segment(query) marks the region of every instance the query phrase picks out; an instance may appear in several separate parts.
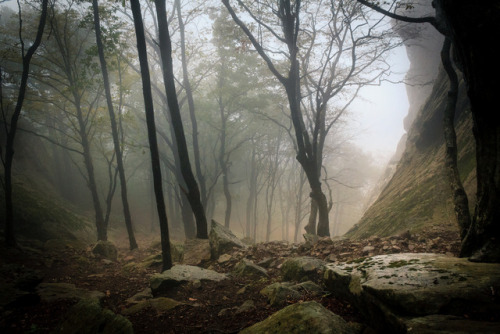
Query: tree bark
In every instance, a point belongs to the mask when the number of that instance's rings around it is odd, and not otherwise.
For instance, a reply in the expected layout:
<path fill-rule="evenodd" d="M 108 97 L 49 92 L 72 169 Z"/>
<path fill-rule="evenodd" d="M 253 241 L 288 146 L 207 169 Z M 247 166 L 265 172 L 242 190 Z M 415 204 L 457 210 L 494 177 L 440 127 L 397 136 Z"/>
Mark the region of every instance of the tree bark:
<path fill-rule="evenodd" d="M 147 56 L 146 42 L 139 0 L 130 0 L 133 15 L 141 73 L 147 125 L 152 165 L 153 181 L 157 207 L 158 216 L 160 224 L 160 231 L 162 250 L 162 270 L 169 270 L 172 266 L 172 262 L 169 236 L 168 223 L 162 186 L 162 181 L 160 161 L 156 133 L 156 127 L 155 123 L 153 102 L 150 77 Z"/>

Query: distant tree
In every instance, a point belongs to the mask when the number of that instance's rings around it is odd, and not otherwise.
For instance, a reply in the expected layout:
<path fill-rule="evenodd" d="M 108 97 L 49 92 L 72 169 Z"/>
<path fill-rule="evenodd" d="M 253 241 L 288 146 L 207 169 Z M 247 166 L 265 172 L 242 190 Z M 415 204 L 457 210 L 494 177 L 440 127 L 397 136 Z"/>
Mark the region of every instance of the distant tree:
<path fill-rule="evenodd" d="M 328 2 L 328 10 L 319 2 L 281 0 L 276 2 L 270 1 L 258 1 L 252 4 L 238 0 L 239 7 L 258 25 L 256 34 L 238 16 L 228 0 L 222 0 L 233 18 L 250 40 L 255 49 L 284 88 L 288 99 L 290 115 L 295 133 L 294 139 L 298 160 L 305 173 L 311 189 L 311 198 L 318 210 L 318 221 L 316 230 L 316 216 L 313 210 L 306 232 L 325 236 L 330 235 L 328 202 L 321 185 L 321 169 L 324 139 L 332 125 L 342 114 L 354 97 L 355 93 L 346 99 L 346 103 L 335 112 L 327 108 L 331 98 L 345 94 L 350 87 L 355 91 L 364 85 L 375 83 L 380 80 L 387 69 L 384 65 L 382 55 L 394 47 L 386 38 L 387 31 L 377 32 L 378 20 L 372 20 L 363 13 L 360 6 L 346 1 Z M 274 42 L 266 44 L 265 36 L 273 37 Z M 304 96 L 309 96 L 311 103 L 304 103 Z M 372 70 L 370 75 L 366 75 L 368 69 Z"/>
<path fill-rule="evenodd" d="M 98 0 L 92 0 L 93 15 L 94 21 L 94 28 L 96 36 L 96 41 L 103 80 L 108 111 L 109 115 L 113 140 L 114 150 L 116 157 L 117 166 L 120 182 L 122 203 L 125 222 L 129 238 L 130 249 L 132 250 L 138 247 L 135 239 L 127 192 L 127 184 L 123 161 L 122 149 L 120 143 L 117 123 L 111 94 L 110 82 L 108 74 L 107 64 L 104 53 L 104 48 L 102 39 Z M 107 206 L 110 207 L 110 202 Z"/>
<path fill-rule="evenodd" d="M 139 0 L 131 0 L 130 2 L 134 20 L 135 31 L 140 65 L 145 109 L 146 113 L 149 143 L 151 156 L 153 179 L 153 184 L 155 193 L 157 209 L 160 225 L 160 230 L 162 250 L 162 270 L 169 270 L 172 266 L 172 260 L 170 246 L 169 230 L 164 197 L 159 154 L 156 133 L 156 128 L 154 116 L 154 110 L 150 76 L 147 55 L 146 41 L 142 16 Z"/>
<path fill-rule="evenodd" d="M 18 121 L 20 117 L 26 93 L 30 71 L 30 66 L 31 60 L 39 46 L 42 40 L 43 34 L 48 13 L 48 0 L 42 0 L 40 18 L 35 39 L 25 54 L 25 41 L 22 36 L 22 26 L 21 8 L 19 4 L 19 24 L 22 64 L 22 70 L 21 81 L 14 111 L 10 120 L 10 124 L 7 124 L 6 116 L 6 109 L 4 111 L 2 85 L 3 87 L 1 65 L 0 68 L 0 105 L 2 114 L 2 118 L 7 136 L 5 148 L 5 158 L 2 153 L 2 162 L 4 169 L 4 186 L 6 206 L 5 227 L 5 241 L 8 247 L 12 247 L 16 246 L 16 240 L 14 226 L 13 211 L 12 188 L 12 169 L 14 154 L 14 142 L 16 134 Z"/>

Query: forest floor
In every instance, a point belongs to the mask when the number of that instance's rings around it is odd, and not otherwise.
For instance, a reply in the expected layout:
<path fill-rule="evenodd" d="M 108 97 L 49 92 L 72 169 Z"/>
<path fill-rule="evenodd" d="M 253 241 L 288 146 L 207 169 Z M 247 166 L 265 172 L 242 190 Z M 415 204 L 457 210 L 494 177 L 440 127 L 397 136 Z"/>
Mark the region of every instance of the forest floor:
<path fill-rule="evenodd" d="M 190 285 L 180 286 L 171 290 L 167 296 L 184 304 L 166 312 L 158 312 L 149 307 L 127 317 L 133 325 L 135 333 L 235 333 L 248 326 L 263 320 L 281 308 L 268 306 L 267 298 L 260 294 L 260 290 L 271 283 L 281 281 L 280 264 L 291 256 L 313 256 L 329 262 L 344 262 L 366 256 L 406 252 L 429 252 L 456 255 L 460 245 L 457 233 L 444 230 L 435 229 L 415 235 L 406 234 L 387 238 L 372 238 L 365 240 L 353 241 L 342 239 L 325 242 L 321 240 L 313 245 L 280 242 L 260 243 L 232 253 L 230 259 L 222 263 L 212 261 L 203 265 L 218 272 L 229 273 L 242 258 L 248 258 L 255 263 L 271 258 L 274 264 L 268 268 L 269 279 L 260 280 L 233 277 L 219 282 L 203 283 L 201 287 Z M 138 240 L 140 248 L 133 251 L 119 247 L 118 261 L 112 262 L 94 257 L 90 247 L 82 248 L 64 247 L 56 252 L 48 252 L 26 247 L 16 250 L 1 249 L 0 267 L 7 268 L 10 264 L 14 268 L 29 268 L 41 272 L 44 282 L 72 283 L 81 288 L 105 293 L 103 306 L 120 315 L 130 306 L 127 299 L 149 287 L 149 279 L 152 274 L 162 271 L 158 265 L 129 271 L 123 268 L 132 261 L 138 263 L 149 256 L 159 253 L 158 242 L 144 236 Z M 64 319 L 64 314 L 75 301 L 68 300 L 61 302 L 41 302 L 19 306 L 7 311 L 0 309 L 0 330 L 4 333 L 49 333 Z M 362 316 L 348 303 L 329 295 L 312 297 L 306 294 L 301 300 L 316 300 L 346 320 L 363 323 Z M 245 312 L 233 312 L 247 300 L 253 300 L 255 307 Z M 118 246 L 127 243 L 115 241 Z M 287 300 L 291 304 L 300 300 Z M 17 272 L 9 272 L 15 276 Z"/>

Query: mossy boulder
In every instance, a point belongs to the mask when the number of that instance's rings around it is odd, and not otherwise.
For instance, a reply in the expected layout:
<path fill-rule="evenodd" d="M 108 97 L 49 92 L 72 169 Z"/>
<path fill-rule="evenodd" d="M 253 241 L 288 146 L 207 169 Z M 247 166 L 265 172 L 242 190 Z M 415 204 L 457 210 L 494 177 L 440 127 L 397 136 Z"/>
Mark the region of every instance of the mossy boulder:
<path fill-rule="evenodd" d="M 316 258 L 304 256 L 305 257 L 296 257 L 288 259 L 282 264 L 281 270 L 284 280 L 289 281 L 306 281 L 311 280 L 315 281 L 322 277 L 322 273 L 323 273 L 326 262 Z"/>
<path fill-rule="evenodd" d="M 242 259 L 235 267 L 232 273 L 236 276 L 251 277 L 255 278 L 268 277 L 267 270 L 255 264 L 251 261 L 247 259 Z"/>
<path fill-rule="evenodd" d="M 215 272 L 215 271 L 194 266 L 184 265 L 175 265 L 170 269 L 158 274 L 153 275 L 150 280 L 150 286 L 154 297 L 172 288 L 183 284 L 192 283 L 196 281 L 220 281 L 228 277 L 224 274 Z"/>
<path fill-rule="evenodd" d="M 255 324 L 241 331 L 240 334 L 265 333 L 270 334 L 287 333 L 291 334 L 298 333 L 318 334 L 351 333 L 360 333 L 358 327 L 349 324 L 339 316 L 328 310 L 320 304 L 312 301 L 312 302 L 297 303 L 289 306 L 275 313 L 263 321 Z"/>
<path fill-rule="evenodd" d="M 462 316 L 472 310 L 476 315 L 500 314 L 500 305 L 492 296 L 500 287 L 500 266 L 496 264 L 474 263 L 464 259 L 428 253 L 410 253 L 374 256 L 336 265 L 327 265 L 324 276 L 324 285 L 333 295 L 346 298 L 358 307 L 375 329 L 396 332 L 405 332 L 408 328 L 407 323 L 408 319 L 442 314 Z"/>
<path fill-rule="evenodd" d="M 97 256 L 99 256 L 109 260 L 116 261 L 117 259 L 118 252 L 116 246 L 112 243 L 113 242 L 100 240 L 96 243 L 92 249 L 92 253 Z"/>
<path fill-rule="evenodd" d="M 128 319 L 120 315 L 118 315 L 107 309 L 103 309 L 98 302 L 86 299 L 80 301 L 70 309 L 65 316 L 65 320 L 56 328 L 55 332 L 64 334 L 66 333 L 71 334 L 75 333 L 84 334 L 93 334 L 97 333 L 108 334 L 133 334 L 133 329 L 132 325 Z"/>
<path fill-rule="evenodd" d="M 233 250 L 233 248 L 245 248 L 248 246 L 240 240 L 227 228 L 221 225 L 214 220 L 212 220 L 211 225 L 211 229 L 209 234 L 209 238 L 211 249 L 211 253 L 212 259 L 217 260 L 220 255 L 227 253 Z"/>

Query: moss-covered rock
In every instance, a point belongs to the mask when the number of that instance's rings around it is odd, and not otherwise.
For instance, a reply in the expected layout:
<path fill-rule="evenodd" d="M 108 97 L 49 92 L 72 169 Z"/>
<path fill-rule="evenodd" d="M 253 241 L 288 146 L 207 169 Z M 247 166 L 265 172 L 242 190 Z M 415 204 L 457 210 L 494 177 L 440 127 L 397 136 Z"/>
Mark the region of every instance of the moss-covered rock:
<path fill-rule="evenodd" d="M 257 278 L 264 277 L 268 277 L 267 270 L 255 264 L 251 261 L 246 259 L 242 259 L 235 267 L 233 271 L 234 276 L 252 277 Z"/>
<path fill-rule="evenodd" d="M 109 260 L 116 261 L 117 259 L 118 252 L 116 246 L 112 243 L 113 242 L 100 240 L 95 245 L 92 249 L 92 253 L 96 255 L 104 258 Z"/>
<path fill-rule="evenodd" d="M 324 268 L 326 263 L 319 259 L 311 257 L 303 256 L 305 257 L 298 257 L 287 259 L 282 265 L 281 270 L 284 280 L 289 281 L 306 281 L 311 280 L 315 281 L 321 278 Z"/>
<path fill-rule="evenodd" d="M 306 333 L 310 334 L 359 333 L 359 331 L 356 327 L 349 324 L 339 316 L 328 310 L 320 304 L 316 302 L 305 302 L 291 305 L 275 313 L 263 321 L 256 324 L 241 331 L 241 334 L 262 333 L 273 334 L 284 333 L 295 334 L 293 333 L 301 334 Z"/>
<path fill-rule="evenodd" d="M 230 251 L 234 248 L 245 248 L 248 246 L 240 240 L 227 228 L 221 225 L 214 220 L 212 220 L 210 233 L 209 234 L 209 238 L 210 242 L 212 259 L 217 260 L 220 255 L 226 253 Z"/>
<path fill-rule="evenodd" d="M 112 311 L 102 308 L 98 302 L 91 300 L 81 300 L 69 310 L 65 317 L 65 320 L 56 328 L 55 332 L 63 334 L 67 333 L 92 334 L 98 333 L 107 334 L 133 334 L 133 329 L 132 325 L 128 319 L 120 315 L 116 315 Z"/>

